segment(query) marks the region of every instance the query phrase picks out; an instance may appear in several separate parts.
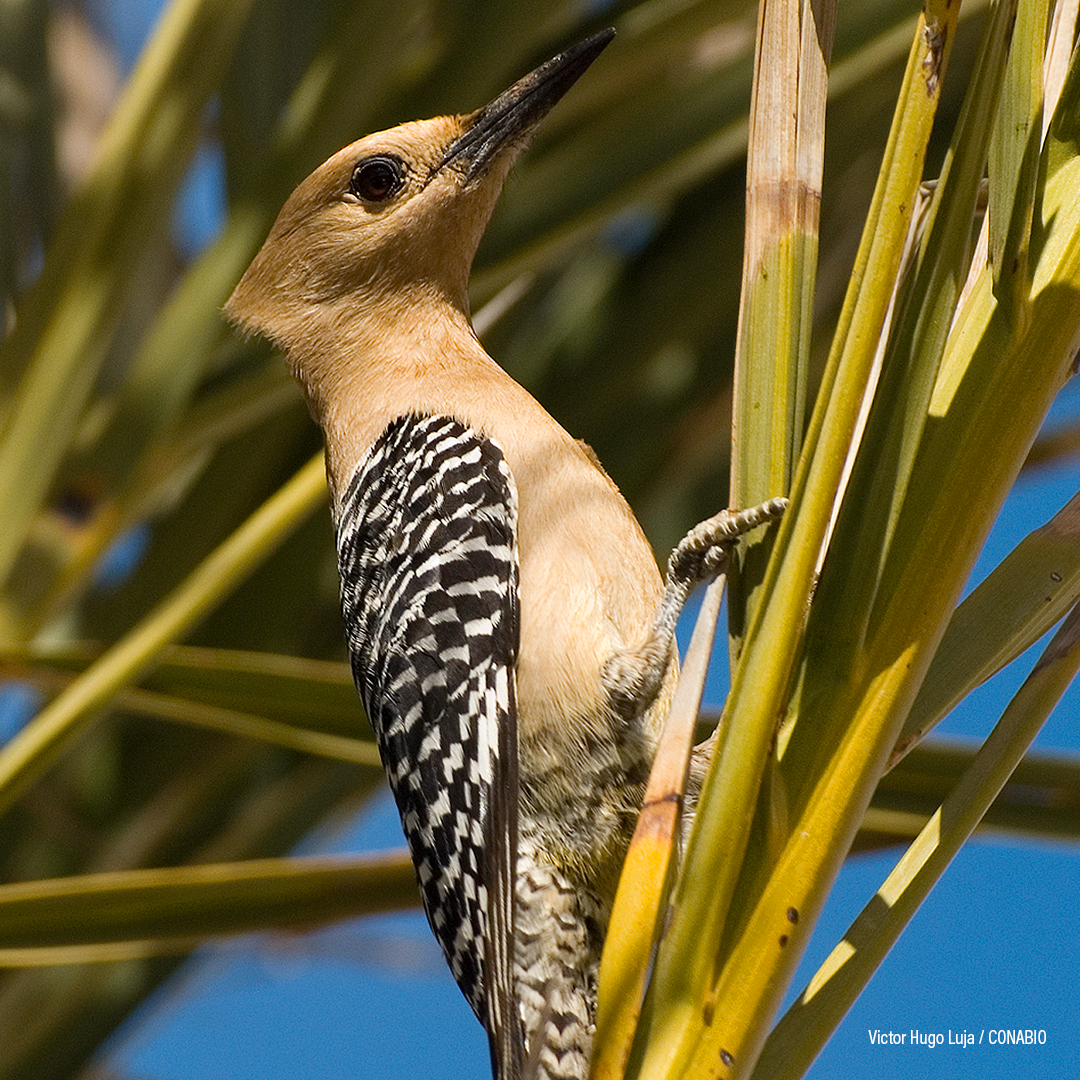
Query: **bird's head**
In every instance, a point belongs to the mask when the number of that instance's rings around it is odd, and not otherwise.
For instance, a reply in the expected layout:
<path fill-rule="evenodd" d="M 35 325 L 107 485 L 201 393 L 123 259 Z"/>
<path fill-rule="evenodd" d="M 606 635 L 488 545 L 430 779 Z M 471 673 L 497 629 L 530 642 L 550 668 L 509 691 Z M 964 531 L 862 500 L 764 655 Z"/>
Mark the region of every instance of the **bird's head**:
<path fill-rule="evenodd" d="M 270 337 L 282 347 L 302 378 L 311 375 L 303 351 L 323 349 L 355 320 L 386 320 L 404 326 L 417 305 L 440 304 L 467 314 L 467 285 L 472 259 L 512 163 L 540 121 L 610 41 L 614 31 L 605 31 L 554 57 L 479 110 L 469 114 L 417 121 L 363 138 L 336 153 L 297 187 L 282 209 L 263 246 L 225 306 L 227 316 L 245 330 Z"/>

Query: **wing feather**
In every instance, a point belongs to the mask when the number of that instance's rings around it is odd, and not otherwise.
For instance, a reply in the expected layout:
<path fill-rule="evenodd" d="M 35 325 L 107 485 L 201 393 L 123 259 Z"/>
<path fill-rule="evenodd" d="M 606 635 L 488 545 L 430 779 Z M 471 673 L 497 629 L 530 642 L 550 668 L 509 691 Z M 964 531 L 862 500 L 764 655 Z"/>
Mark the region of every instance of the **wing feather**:
<path fill-rule="evenodd" d="M 496 1077 L 509 1079 L 520 1074 L 523 1038 L 512 978 L 518 795 L 515 672 L 519 640 L 515 488 L 499 447 L 451 417 L 406 415 L 390 424 L 360 465 L 343 500 L 336 527 L 343 609 L 355 680 L 375 731 L 412 855 L 427 916 L 459 986 L 488 1031 Z"/>

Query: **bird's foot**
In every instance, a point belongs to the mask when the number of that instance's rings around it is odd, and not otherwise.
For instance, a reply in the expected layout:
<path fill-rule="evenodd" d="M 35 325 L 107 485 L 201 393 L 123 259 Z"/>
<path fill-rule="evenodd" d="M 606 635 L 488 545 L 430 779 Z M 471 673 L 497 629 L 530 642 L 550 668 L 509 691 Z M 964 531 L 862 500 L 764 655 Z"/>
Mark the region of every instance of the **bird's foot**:
<path fill-rule="evenodd" d="M 724 510 L 694 527 L 675 548 L 669 558 L 664 594 L 651 633 L 643 646 L 614 654 L 605 665 L 603 679 L 613 706 L 617 712 L 628 717 L 641 715 L 657 696 L 671 660 L 675 626 L 687 598 L 698 584 L 724 571 L 731 553 L 740 537 L 754 528 L 780 517 L 788 505 L 787 499 L 778 497 L 751 508 L 739 511 Z"/>
<path fill-rule="evenodd" d="M 779 518 L 788 505 L 787 499 L 780 497 L 741 511 L 723 510 L 694 527 L 673 550 L 668 562 L 665 595 L 672 594 L 676 597 L 672 629 L 688 594 L 701 582 L 722 572 L 731 553 L 740 537 L 758 526 Z"/>

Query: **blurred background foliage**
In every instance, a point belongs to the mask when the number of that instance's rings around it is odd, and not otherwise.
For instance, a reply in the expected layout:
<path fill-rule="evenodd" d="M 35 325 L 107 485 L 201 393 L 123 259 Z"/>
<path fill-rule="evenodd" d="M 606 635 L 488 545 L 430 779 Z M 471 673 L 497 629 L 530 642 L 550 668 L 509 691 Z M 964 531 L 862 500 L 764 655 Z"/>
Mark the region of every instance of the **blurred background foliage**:
<path fill-rule="evenodd" d="M 475 263 L 474 307 L 487 348 L 575 434 L 594 446 L 660 552 L 727 501 L 731 383 L 740 274 L 745 152 L 756 8 L 749 0 L 650 0 L 608 3 L 405 0 L 391 8 L 353 0 L 174 0 L 139 58 L 103 38 L 104 7 L 10 0 L 0 8 L 0 276 L 7 335 L 0 352 L 0 631 L 4 640 L 0 719 L 13 752 L 0 763 L 0 874 L 41 903 L 44 879 L 279 857 L 329 813 L 349 812 L 383 784 L 343 657 L 331 528 L 311 465 L 320 438 L 278 356 L 226 328 L 219 310 L 292 187 L 328 154 L 363 133 L 416 117 L 474 109 L 563 45 L 613 23 L 618 42 L 550 117 L 512 177 Z M 225 891 L 180 916 L 181 884 L 144 905 L 98 879 L 76 895 L 87 942 L 118 941 L 117 910 L 142 920 L 141 943 L 110 964 L 65 964 L 0 972 L 0 1078 L 74 1076 L 106 1035 L 178 962 L 154 938 L 174 949 L 216 927 L 210 908 L 245 905 L 249 925 L 278 925 L 290 919 Z M 841 8 L 832 62 L 814 354 L 819 369 L 844 291 L 917 14 L 910 0 L 861 0 Z M 303 486 L 291 504 L 153 640 L 139 634 L 192 583 L 191 575 L 295 474 Z M 958 764 L 912 756 L 881 798 L 916 819 L 937 804 L 926 794 Z M 398 862 L 387 880 L 359 864 L 351 911 L 379 910 L 411 901 L 411 871 Z M 0 903 L 0 945 L 11 964 L 35 962 L 17 949 L 50 945 L 18 925 L 14 893 Z M 982 3 L 965 7 L 949 72 L 967 72 L 985 17 Z M 326 886 L 289 909 L 298 923 L 341 913 L 340 881 Z M 938 127 L 950 132 L 966 85 L 963 75 L 946 80 Z M 1058 796 L 1059 817 L 1026 827 L 1068 833 L 1078 807 Z M 252 886 L 262 899 L 288 896 L 285 873 Z M 56 724 L 38 738 L 31 715 L 48 701 Z M 1070 434 L 1058 432 L 1039 457 L 1071 452 Z M 116 677 L 88 685 L 111 662 Z"/>

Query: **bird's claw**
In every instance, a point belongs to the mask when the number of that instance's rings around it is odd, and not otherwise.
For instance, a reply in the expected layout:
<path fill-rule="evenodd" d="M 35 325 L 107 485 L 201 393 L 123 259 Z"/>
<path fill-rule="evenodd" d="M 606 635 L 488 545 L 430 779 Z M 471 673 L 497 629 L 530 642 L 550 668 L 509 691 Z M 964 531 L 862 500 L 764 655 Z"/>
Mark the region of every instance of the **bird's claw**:
<path fill-rule="evenodd" d="M 725 509 L 694 527 L 673 550 L 668 562 L 668 585 L 682 586 L 687 592 L 700 582 L 718 573 L 741 536 L 759 526 L 781 517 L 788 504 L 787 498 L 777 497 L 756 506 L 738 511 Z"/>
<path fill-rule="evenodd" d="M 739 511 L 724 510 L 694 527 L 675 548 L 670 556 L 664 594 L 650 636 L 642 646 L 616 653 L 604 665 L 603 678 L 614 710 L 625 717 L 641 715 L 656 697 L 670 663 L 676 622 L 688 595 L 700 582 L 721 572 L 738 539 L 753 528 L 781 517 L 788 504 L 788 499 L 778 497 L 754 507 Z"/>

